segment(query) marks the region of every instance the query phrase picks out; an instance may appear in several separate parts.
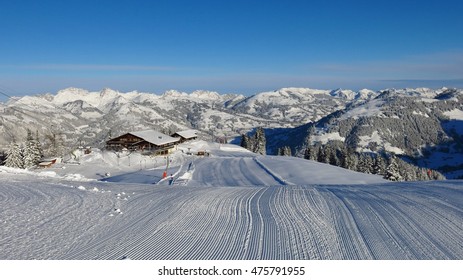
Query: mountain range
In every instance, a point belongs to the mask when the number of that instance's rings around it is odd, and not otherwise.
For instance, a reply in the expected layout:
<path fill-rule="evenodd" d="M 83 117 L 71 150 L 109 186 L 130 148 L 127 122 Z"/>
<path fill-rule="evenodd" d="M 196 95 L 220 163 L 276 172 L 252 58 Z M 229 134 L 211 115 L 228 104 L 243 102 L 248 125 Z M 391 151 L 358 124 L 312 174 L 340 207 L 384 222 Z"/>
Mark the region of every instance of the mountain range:
<path fill-rule="evenodd" d="M 0 149 L 5 150 L 13 140 L 20 142 L 26 137 L 27 129 L 38 132 L 44 143 L 57 136 L 69 150 L 83 145 L 101 147 L 108 138 L 130 131 L 146 129 L 156 129 L 167 133 L 190 128 L 197 129 L 204 137 L 209 139 L 224 138 L 230 141 L 258 127 L 265 127 L 268 153 L 275 153 L 278 148 L 288 145 L 295 156 L 302 156 L 307 147 L 314 144 L 326 145 L 338 141 L 360 153 L 393 153 L 419 166 L 433 168 L 441 171 L 449 178 L 463 177 L 463 91 L 459 89 L 430 89 L 426 88 L 374 91 L 366 89 L 358 91 L 340 89 L 334 90 L 321 90 L 305 88 L 284 88 L 273 91 L 259 93 L 248 97 L 236 94 L 221 94 L 211 91 L 196 91 L 189 93 L 171 90 L 161 94 L 145 93 L 136 91 L 124 93 L 107 88 L 97 92 L 74 88 L 67 88 L 56 93 L 12 98 L 5 103 L 0 103 Z"/>

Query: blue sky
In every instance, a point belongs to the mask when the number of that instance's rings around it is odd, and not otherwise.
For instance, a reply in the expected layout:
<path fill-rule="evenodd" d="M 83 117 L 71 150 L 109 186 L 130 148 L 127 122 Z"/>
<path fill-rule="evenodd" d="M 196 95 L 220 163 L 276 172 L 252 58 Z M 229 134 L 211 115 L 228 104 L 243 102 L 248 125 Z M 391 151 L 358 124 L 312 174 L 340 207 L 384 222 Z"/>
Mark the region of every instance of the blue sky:
<path fill-rule="evenodd" d="M 249 94 L 291 86 L 326 89 L 345 88 L 357 90 L 363 88 L 375 89 L 411 87 L 463 87 L 463 1 L 271 1 L 236 0 L 232 1 L 142 1 L 132 0 L 108 1 L 104 0 L 36 1 L 2 1 L 0 12 L 0 90 L 13 95 L 53 92 L 69 86 L 97 90 L 108 87 L 122 91 L 134 90 L 161 93 L 170 88 L 189 92 L 198 89 L 216 90 L 222 93 L 238 93 Z"/>

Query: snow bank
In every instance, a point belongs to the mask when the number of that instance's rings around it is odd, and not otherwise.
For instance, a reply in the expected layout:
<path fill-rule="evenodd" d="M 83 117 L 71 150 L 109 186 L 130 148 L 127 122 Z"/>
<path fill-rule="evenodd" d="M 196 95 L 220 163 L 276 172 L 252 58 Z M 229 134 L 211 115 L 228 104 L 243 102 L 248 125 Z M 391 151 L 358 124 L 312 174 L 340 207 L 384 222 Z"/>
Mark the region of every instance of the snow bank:
<path fill-rule="evenodd" d="M 43 171 L 40 169 L 35 169 L 31 170 L 23 169 L 12 168 L 3 166 L 0 166 L 0 172 L 9 173 L 9 174 L 26 175 L 37 177 L 48 178 L 53 178 L 74 181 L 95 181 L 95 179 L 89 179 L 80 174 L 68 174 L 60 175 L 55 171 L 47 170 Z"/>

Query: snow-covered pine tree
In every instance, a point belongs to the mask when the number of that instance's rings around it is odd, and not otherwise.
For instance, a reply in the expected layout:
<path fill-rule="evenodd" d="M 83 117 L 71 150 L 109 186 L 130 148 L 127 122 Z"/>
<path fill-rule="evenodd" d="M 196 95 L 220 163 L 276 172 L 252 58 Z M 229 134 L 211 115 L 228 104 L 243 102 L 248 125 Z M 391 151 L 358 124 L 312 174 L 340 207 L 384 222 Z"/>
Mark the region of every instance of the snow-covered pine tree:
<path fill-rule="evenodd" d="M 254 136 L 254 140 L 253 142 L 255 143 L 253 151 L 254 152 L 258 154 L 265 155 L 266 153 L 266 139 L 264 130 L 262 127 L 258 127 Z"/>
<path fill-rule="evenodd" d="M 400 172 L 397 162 L 397 160 L 395 156 L 391 156 L 391 157 L 389 160 L 389 164 L 386 169 L 386 173 L 384 177 L 386 179 L 393 181 L 402 181 L 404 180 L 401 175 Z"/>
<path fill-rule="evenodd" d="M 416 176 L 418 181 L 430 180 L 427 174 L 427 170 L 429 169 L 423 168 L 417 168 L 416 172 Z"/>
<path fill-rule="evenodd" d="M 370 154 L 366 153 L 362 153 L 359 157 L 358 170 L 360 172 L 368 174 L 374 174 L 374 160 Z"/>
<path fill-rule="evenodd" d="M 283 155 L 286 156 L 292 156 L 292 152 L 290 147 L 288 146 L 286 146 L 282 149 L 284 149 L 283 151 Z"/>
<path fill-rule="evenodd" d="M 435 170 L 431 170 L 430 175 L 430 180 L 445 180 L 446 178 L 439 172 Z"/>
<path fill-rule="evenodd" d="M 38 160 L 39 162 L 42 157 L 43 156 L 42 145 L 40 141 L 39 134 L 38 130 L 36 130 L 36 138 L 34 140 L 35 149 L 37 152 L 37 153 Z"/>
<path fill-rule="evenodd" d="M 338 157 L 338 151 L 336 150 L 331 150 L 331 153 L 329 155 L 329 164 L 332 165 L 337 166 L 341 166 L 340 161 L 340 159 Z"/>
<path fill-rule="evenodd" d="M 308 160 L 312 160 L 316 161 L 318 156 L 318 150 L 319 148 L 315 146 L 307 146 L 304 156 L 304 158 Z"/>
<path fill-rule="evenodd" d="M 351 151 L 350 152 L 348 148 L 346 151 L 346 154 L 344 160 L 344 165 L 343 167 L 350 170 L 357 171 L 358 165 L 358 156 L 355 152 Z"/>
<path fill-rule="evenodd" d="M 337 162 L 337 166 L 341 167 L 346 168 L 346 155 L 347 157 L 346 147 L 342 146 L 338 147 L 337 147 L 335 152 L 336 154 Z"/>
<path fill-rule="evenodd" d="M 304 152 L 304 159 L 310 160 L 311 158 L 311 150 L 309 146 L 307 146 Z"/>
<path fill-rule="evenodd" d="M 33 155 L 33 140 L 32 133 L 30 129 L 27 129 L 27 134 L 23 152 L 24 166 L 25 168 L 29 168 L 34 166 L 33 158 L 32 153 Z"/>
<path fill-rule="evenodd" d="M 316 159 L 318 162 L 327 163 L 329 162 L 329 158 L 327 161 L 326 151 L 326 147 L 324 146 L 319 146 L 319 148 L 316 155 L 317 157 L 317 159 Z"/>
<path fill-rule="evenodd" d="M 27 136 L 23 155 L 24 161 L 24 167 L 27 168 L 31 168 L 36 166 L 39 162 L 41 157 L 41 153 L 39 149 L 38 141 L 37 140 L 33 138 L 31 130 L 27 129 Z"/>
<path fill-rule="evenodd" d="M 7 157 L 5 162 L 5 166 L 15 168 L 19 168 L 23 169 L 24 167 L 24 162 L 22 153 L 22 149 L 18 143 L 14 142 L 13 142 L 7 152 Z"/>
<path fill-rule="evenodd" d="M 45 148 L 45 152 L 46 156 L 56 156 L 57 154 L 57 142 L 56 135 L 53 131 L 52 133 L 49 133 L 45 134 L 46 139 Z"/>
<path fill-rule="evenodd" d="M 242 134 L 241 139 L 241 141 L 240 146 L 246 149 L 251 150 L 252 150 L 251 139 L 248 135 L 244 134 Z"/>
<path fill-rule="evenodd" d="M 417 179 L 417 174 L 416 176 L 417 170 L 418 168 L 402 160 L 398 160 L 398 166 L 400 174 L 404 181 L 416 181 Z"/>
<path fill-rule="evenodd" d="M 374 161 L 373 172 L 373 174 L 382 175 L 384 176 L 386 172 L 386 168 L 387 168 L 386 162 L 384 158 L 381 154 L 376 154 Z"/>
<path fill-rule="evenodd" d="M 293 155 L 291 153 L 291 148 L 288 146 L 283 146 L 285 147 L 278 148 L 278 150 L 277 154 L 281 156 L 289 156 Z"/>

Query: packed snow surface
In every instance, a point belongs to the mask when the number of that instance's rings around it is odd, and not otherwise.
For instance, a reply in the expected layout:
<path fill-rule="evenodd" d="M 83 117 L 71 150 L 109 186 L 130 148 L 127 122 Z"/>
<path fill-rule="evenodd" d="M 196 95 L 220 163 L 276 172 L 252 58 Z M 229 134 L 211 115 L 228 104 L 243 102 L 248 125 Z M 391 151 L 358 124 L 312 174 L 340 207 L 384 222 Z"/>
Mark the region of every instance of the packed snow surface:
<path fill-rule="evenodd" d="M 162 168 L 144 167 L 141 162 L 132 163 L 130 172 L 120 173 L 124 163 L 123 158 L 112 170 L 120 172 L 105 179 L 112 182 L 90 181 L 91 171 L 98 172 L 97 163 L 101 164 L 100 168 L 111 168 L 112 157 L 94 155 L 78 167 L 86 176 L 86 180 L 66 180 L 62 170 L 72 170 L 72 166 L 47 174 L 32 171 L 22 172 L 6 168 L 0 168 L 0 259 L 428 259 L 463 259 L 463 185 L 461 181 L 391 183 L 373 175 L 367 175 L 296 158 L 259 156 L 232 145 L 209 144 L 199 141 L 179 148 L 173 158 L 170 168 L 172 178 L 161 179 Z M 207 149 L 211 157 L 199 157 L 182 153 L 187 146 L 191 150 Z M 144 177 L 137 181 L 136 176 Z"/>

